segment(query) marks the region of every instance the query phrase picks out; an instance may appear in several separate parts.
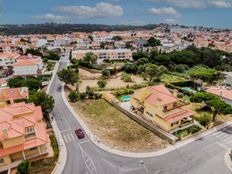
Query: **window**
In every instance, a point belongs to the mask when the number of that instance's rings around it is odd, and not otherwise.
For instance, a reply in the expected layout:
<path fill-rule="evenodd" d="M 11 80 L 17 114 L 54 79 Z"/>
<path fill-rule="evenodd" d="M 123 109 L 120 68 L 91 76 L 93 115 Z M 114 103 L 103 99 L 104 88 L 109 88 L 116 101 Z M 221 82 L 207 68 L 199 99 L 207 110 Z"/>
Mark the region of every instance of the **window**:
<path fill-rule="evenodd" d="M 26 127 L 25 130 L 26 134 L 34 133 L 35 131 L 33 126 L 29 126 L 31 127 Z"/>
<path fill-rule="evenodd" d="M 0 158 L 0 164 L 4 163 L 4 159 Z"/>
<path fill-rule="evenodd" d="M 172 127 L 179 124 L 179 121 L 172 123 L 171 126 Z"/>
<path fill-rule="evenodd" d="M 33 148 L 28 149 L 31 151 L 37 150 L 37 147 L 33 147 Z"/>
<path fill-rule="evenodd" d="M 164 111 L 167 111 L 167 106 L 164 106 Z"/>

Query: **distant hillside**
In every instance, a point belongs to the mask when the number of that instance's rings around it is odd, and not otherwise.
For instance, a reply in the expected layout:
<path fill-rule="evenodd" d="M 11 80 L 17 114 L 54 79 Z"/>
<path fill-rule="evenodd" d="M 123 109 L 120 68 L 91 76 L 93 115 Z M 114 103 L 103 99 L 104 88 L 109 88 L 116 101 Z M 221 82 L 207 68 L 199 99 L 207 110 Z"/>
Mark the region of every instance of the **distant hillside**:
<path fill-rule="evenodd" d="M 60 34 L 72 32 L 84 32 L 103 31 L 111 31 L 116 30 L 120 31 L 129 30 L 148 29 L 152 29 L 156 27 L 157 25 L 134 26 L 124 25 L 116 25 L 110 26 L 110 25 L 90 24 L 56 24 L 50 23 L 52 24 L 37 24 L 17 25 L 7 25 L 1 26 L 0 31 L 5 33 L 3 34 L 7 35 L 11 35 L 30 34 Z"/>

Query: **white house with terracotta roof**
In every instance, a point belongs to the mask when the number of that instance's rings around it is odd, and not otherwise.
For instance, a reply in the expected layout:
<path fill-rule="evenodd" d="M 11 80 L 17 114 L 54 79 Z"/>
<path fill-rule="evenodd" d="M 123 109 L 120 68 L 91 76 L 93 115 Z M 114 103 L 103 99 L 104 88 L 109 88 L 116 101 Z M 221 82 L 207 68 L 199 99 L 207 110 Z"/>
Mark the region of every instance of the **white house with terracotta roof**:
<path fill-rule="evenodd" d="M 146 119 L 151 121 L 163 129 L 169 132 L 186 127 L 193 125 L 193 121 L 192 117 L 194 116 L 194 112 L 193 112 L 189 110 L 185 107 L 186 103 L 185 103 L 174 96 L 172 94 L 164 85 L 159 85 L 157 86 L 153 86 L 141 89 L 136 91 L 131 99 L 131 106 L 132 110 L 140 115 L 141 115 Z"/>
<path fill-rule="evenodd" d="M 3 53 L 0 53 L 0 67 L 6 67 L 10 66 L 15 63 L 16 63 L 16 59 L 21 55 L 14 53 L 7 52 Z"/>
<path fill-rule="evenodd" d="M 10 168 L 16 167 L 22 160 L 27 160 L 48 154 L 47 149 L 48 137 L 45 124 L 42 120 L 43 116 L 42 111 L 40 106 L 35 106 L 34 104 L 19 103 L 13 104 L 0 109 L 0 172 Z"/>
<path fill-rule="evenodd" d="M 36 56 L 28 57 L 30 56 L 20 56 L 17 58 L 17 62 L 12 65 L 13 67 L 13 76 L 34 76 L 41 75 L 42 73 L 43 66 L 42 59 L 40 57 Z"/>

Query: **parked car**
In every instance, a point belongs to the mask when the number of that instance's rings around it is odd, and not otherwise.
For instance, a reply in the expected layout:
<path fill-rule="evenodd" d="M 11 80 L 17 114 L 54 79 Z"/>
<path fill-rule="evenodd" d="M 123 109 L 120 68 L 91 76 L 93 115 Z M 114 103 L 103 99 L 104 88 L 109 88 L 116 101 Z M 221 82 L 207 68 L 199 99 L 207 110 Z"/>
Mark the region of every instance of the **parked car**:
<path fill-rule="evenodd" d="M 75 130 L 75 133 L 79 139 L 81 139 L 85 137 L 83 130 L 80 128 L 79 128 Z"/>

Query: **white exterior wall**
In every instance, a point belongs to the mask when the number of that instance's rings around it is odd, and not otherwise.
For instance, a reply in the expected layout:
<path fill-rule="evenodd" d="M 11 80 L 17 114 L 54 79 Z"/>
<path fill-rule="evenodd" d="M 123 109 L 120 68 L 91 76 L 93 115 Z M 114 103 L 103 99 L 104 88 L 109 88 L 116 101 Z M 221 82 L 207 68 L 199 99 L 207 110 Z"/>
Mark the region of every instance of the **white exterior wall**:
<path fill-rule="evenodd" d="M 16 66 L 13 68 L 14 74 L 12 75 L 19 76 L 32 75 L 36 75 L 37 73 L 38 68 L 37 65 L 33 65 L 35 66 Z"/>
<path fill-rule="evenodd" d="M 16 62 L 16 59 L 12 58 L 0 58 L 0 66 L 4 67 L 9 66 Z"/>

